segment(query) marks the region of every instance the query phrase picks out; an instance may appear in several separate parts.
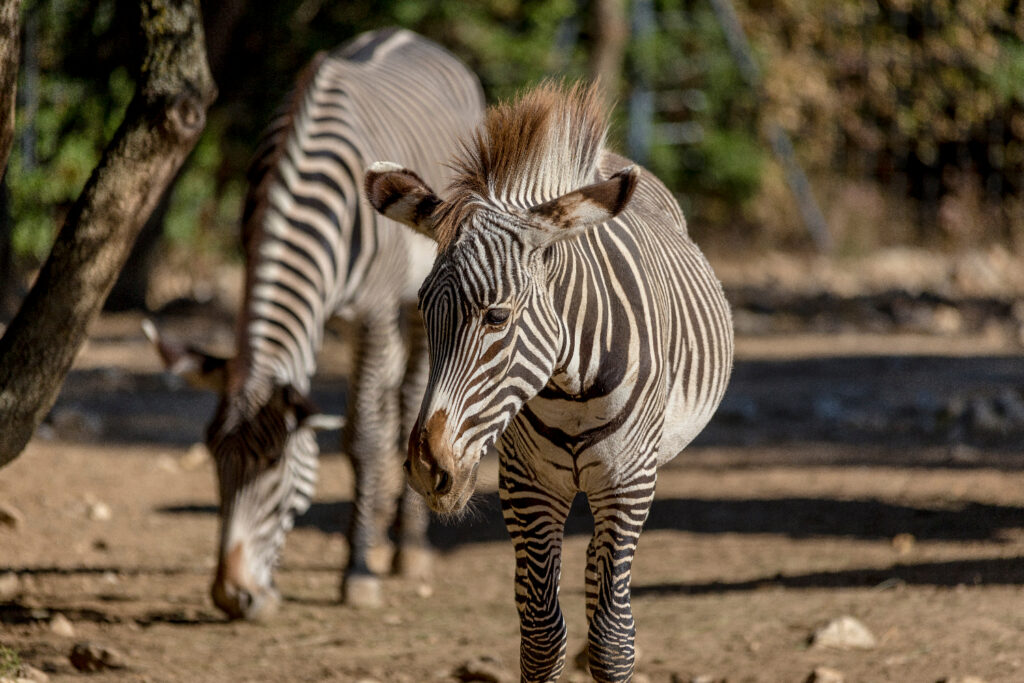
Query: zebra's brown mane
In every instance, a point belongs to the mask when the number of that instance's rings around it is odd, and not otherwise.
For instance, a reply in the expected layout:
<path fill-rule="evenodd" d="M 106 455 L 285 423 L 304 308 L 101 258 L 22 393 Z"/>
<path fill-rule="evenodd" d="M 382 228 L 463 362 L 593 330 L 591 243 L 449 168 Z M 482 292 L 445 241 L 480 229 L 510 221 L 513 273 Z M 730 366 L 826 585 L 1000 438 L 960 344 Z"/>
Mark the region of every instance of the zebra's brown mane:
<path fill-rule="evenodd" d="M 448 189 L 448 199 L 435 228 L 440 250 L 444 251 L 454 240 L 459 227 L 476 204 L 535 204 L 552 199 L 593 181 L 596 166 L 603 148 L 607 127 L 607 118 L 598 86 L 577 84 L 567 87 L 560 83 L 548 81 L 511 102 L 504 102 L 489 108 L 483 123 L 468 139 L 464 139 L 451 164 L 456 174 Z"/>

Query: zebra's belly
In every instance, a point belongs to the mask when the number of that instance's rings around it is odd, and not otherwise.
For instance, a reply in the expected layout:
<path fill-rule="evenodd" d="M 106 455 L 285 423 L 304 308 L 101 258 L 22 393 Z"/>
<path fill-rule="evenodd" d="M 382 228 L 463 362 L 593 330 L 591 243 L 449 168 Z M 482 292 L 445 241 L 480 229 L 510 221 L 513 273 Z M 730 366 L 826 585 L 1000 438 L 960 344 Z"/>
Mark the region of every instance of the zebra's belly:
<path fill-rule="evenodd" d="M 683 385 L 679 384 L 670 391 L 665 413 L 665 421 L 658 459 L 659 466 L 672 459 L 682 451 L 706 426 L 714 414 L 721 400 L 721 396 L 706 396 L 704 401 L 693 401 Z M 725 384 L 724 380 L 719 384 L 724 388 Z"/>

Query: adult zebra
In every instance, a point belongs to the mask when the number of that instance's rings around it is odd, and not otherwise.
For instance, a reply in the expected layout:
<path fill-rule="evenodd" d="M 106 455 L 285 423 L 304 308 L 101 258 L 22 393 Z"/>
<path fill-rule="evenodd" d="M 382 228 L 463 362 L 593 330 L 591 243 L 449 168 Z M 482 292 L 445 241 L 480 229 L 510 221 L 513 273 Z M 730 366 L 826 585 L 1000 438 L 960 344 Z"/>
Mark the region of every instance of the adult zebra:
<path fill-rule="evenodd" d="M 221 392 L 220 403 L 207 431 L 207 443 L 216 463 L 221 504 L 219 562 L 211 593 L 217 606 L 232 617 L 257 618 L 270 612 L 278 601 L 271 574 L 293 517 L 307 509 L 316 479 L 318 451 L 313 429 L 336 424 L 316 413 L 307 397 L 325 324 L 333 315 L 357 320 L 362 330 L 344 440 L 356 473 L 356 498 L 349 532 L 350 554 L 343 580 L 343 599 L 352 604 L 378 603 L 380 585 L 366 561 L 370 548 L 385 541 L 400 492 L 407 490 L 400 465 L 405 436 L 411 429 L 426 380 L 427 356 L 415 294 L 437 251 L 432 242 L 376 215 L 362 196 L 360 185 L 367 160 L 395 156 L 421 169 L 432 182 L 444 182 L 451 173 L 442 163 L 450 156 L 459 132 L 478 123 L 484 110 L 480 82 L 457 59 L 437 45 L 406 30 L 391 29 L 363 34 L 333 52 L 316 56 L 266 132 L 250 170 L 242 233 L 246 257 L 245 298 L 238 327 L 236 356 L 228 361 L 158 339 L 152 325 L 148 329 L 170 369 Z M 414 575 L 425 571 L 427 513 L 420 497 L 403 496 L 396 567 Z"/>
<path fill-rule="evenodd" d="M 688 235 L 678 203 L 655 177 L 604 148 L 606 121 L 596 90 L 547 84 L 515 102 L 489 109 L 484 125 L 454 159 L 458 173 L 444 201 L 413 173 L 395 164 L 377 163 L 366 174 L 366 192 L 375 209 L 438 240 L 439 256 L 419 293 L 431 357 L 428 384 L 405 464 L 412 484 L 436 511 L 452 514 L 462 509 L 473 492 L 480 456 L 495 442 L 500 456 L 500 489 L 504 518 L 516 551 L 516 600 L 521 622 L 521 669 L 524 682 L 554 681 L 564 668 L 566 629 L 557 599 L 563 526 L 576 492 L 585 491 L 596 523 L 587 553 L 586 602 L 590 670 L 598 681 L 628 681 L 633 673 L 635 628 L 630 606 L 630 573 L 635 547 L 654 495 L 657 467 L 675 456 L 705 426 L 722 398 L 732 368 L 733 340 L 729 308 L 710 266 Z"/>

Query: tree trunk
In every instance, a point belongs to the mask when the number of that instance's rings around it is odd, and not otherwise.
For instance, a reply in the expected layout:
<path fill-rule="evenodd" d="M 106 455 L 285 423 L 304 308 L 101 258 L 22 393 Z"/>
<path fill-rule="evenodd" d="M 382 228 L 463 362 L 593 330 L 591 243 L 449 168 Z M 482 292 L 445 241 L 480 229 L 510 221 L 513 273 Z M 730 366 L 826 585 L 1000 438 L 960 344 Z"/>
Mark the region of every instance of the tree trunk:
<path fill-rule="evenodd" d="M 10 194 L 6 174 L 4 174 L 0 184 L 0 322 L 5 323 L 12 317 L 17 308 L 15 292 L 17 285 L 14 269 L 14 260 L 12 239 L 13 231 L 13 223 L 10 210 Z"/>
<path fill-rule="evenodd" d="M 8 463 L 20 453 L 52 405 L 93 320 L 103 304 L 137 234 L 204 128 L 207 109 L 217 94 L 207 63 L 198 0 L 141 0 L 142 31 L 146 39 L 146 53 L 140 69 L 137 89 L 122 123 L 67 218 L 36 281 L 0 342 L 0 467 Z"/>
<path fill-rule="evenodd" d="M 177 175 L 171 182 L 140 231 L 130 252 L 105 302 L 103 310 L 111 312 L 118 312 L 147 309 L 146 301 L 151 271 L 157 259 L 158 249 L 162 241 L 164 223 Z"/>
<path fill-rule="evenodd" d="M 589 63 L 590 80 L 601 81 L 609 112 L 617 97 L 624 59 L 626 44 L 629 37 L 629 27 L 624 6 L 624 0 L 594 0 L 592 10 L 592 46 Z"/>
<path fill-rule="evenodd" d="M 163 244 L 164 222 L 179 174 L 171 182 L 159 203 L 142 229 L 104 305 L 104 311 L 146 310 L 146 301 L 152 270 L 158 259 Z M 246 0 L 222 0 L 217 3 L 207 4 L 203 18 L 208 63 L 215 80 L 221 82 L 225 66 L 232 44 L 232 37 L 236 26 L 247 6 Z"/>
<path fill-rule="evenodd" d="M 20 0 L 0 0 L 0 177 L 5 173 L 7 162 L 13 139 L 15 118 L 15 108 L 19 53 L 19 22 Z"/>

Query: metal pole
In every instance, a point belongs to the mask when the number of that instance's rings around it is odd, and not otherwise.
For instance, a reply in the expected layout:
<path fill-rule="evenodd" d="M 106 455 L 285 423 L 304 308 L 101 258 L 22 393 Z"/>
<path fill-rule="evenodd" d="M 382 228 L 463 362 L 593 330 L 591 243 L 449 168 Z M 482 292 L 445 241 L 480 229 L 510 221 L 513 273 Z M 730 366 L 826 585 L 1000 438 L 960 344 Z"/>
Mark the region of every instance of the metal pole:
<path fill-rule="evenodd" d="M 768 134 L 770 146 L 784 170 L 787 183 L 796 201 L 805 226 L 819 251 L 828 252 L 832 250 L 834 243 L 824 216 L 815 198 L 809 181 L 797 158 L 790 136 L 776 123 L 770 122 Z M 761 73 L 755 61 L 748 41 L 730 0 L 709 0 L 724 34 L 727 45 L 743 79 L 760 97 L 762 84 Z"/>

